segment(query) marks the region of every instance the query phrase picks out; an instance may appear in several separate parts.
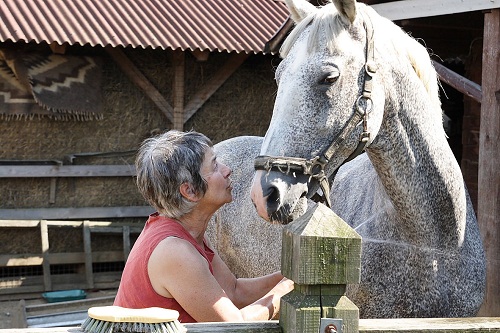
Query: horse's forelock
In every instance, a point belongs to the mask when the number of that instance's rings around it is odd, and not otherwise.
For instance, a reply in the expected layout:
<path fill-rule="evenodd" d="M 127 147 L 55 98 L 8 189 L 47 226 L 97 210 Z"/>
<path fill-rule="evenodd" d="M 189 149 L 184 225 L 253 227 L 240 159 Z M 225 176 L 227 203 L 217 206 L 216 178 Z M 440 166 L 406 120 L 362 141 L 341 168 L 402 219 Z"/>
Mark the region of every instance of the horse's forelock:
<path fill-rule="evenodd" d="M 327 36 L 332 36 L 332 41 L 338 34 L 342 28 L 341 20 L 337 17 L 338 13 L 333 4 L 327 4 L 318 11 L 302 20 L 292 31 L 283 43 L 280 51 L 280 55 L 283 59 L 288 55 L 291 49 L 305 29 L 311 26 L 311 29 L 308 41 L 308 50 L 313 51 L 317 49 L 320 35 L 321 32 L 325 32 Z M 330 42 L 327 46 L 331 47 Z"/>
<path fill-rule="evenodd" d="M 298 23 L 296 27 L 294 27 L 294 28 L 289 35 L 284 41 L 280 49 L 280 55 L 283 59 L 284 58 L 288 55 L 291 49 L 295 43 L 298 39 L 300 35 L 306 28 L 311 22 L 314 16 L 310 15 Z"/>

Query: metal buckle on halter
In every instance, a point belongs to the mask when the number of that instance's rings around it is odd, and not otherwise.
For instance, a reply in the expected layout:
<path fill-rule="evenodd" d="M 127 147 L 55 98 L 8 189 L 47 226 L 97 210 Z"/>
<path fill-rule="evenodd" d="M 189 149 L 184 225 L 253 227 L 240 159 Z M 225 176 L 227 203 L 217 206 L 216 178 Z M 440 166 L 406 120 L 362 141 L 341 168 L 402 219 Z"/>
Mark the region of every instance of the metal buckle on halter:
<path fill-rule="evenodd" d="M 373 76 L 373 74 L 375 74 L 378 69 L 378 66 L 376 62 L 372 60 L 368 60 L 365 64 L 365 70 L 368 75 Z"/>
<path fill-rule="evenodd" d="M 321 174 L 324 174 L 324 170 L 326 165 L 328 161 L 323 158 L 319 156 L 317 156 L 309 160 L 305 160 L 304 162 L 305 162 L 303 166 L 303 174 L 309 175 L 315 178 L 321 178 Z"/>

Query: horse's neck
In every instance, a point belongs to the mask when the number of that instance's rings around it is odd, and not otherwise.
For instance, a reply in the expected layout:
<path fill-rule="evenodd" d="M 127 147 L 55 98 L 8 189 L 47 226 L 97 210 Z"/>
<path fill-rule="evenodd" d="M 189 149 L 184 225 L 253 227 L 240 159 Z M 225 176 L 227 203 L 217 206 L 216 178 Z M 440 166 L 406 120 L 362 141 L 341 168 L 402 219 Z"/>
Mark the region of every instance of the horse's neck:
<path fill-rule="evenodd" d="M 441 129 L 437 127 L 442 125 L 430 124 L 424 110 L 406 112 L 400 109 L 397 114 L 386 118 L 377 138 L 367 151 L 386 191 L 392 202 L 397 216 L 398 224 L 397 229 L 403 232 L 407 241 L 416 244 L 420 244 L 422 239 L 428 240 L 428 245 L 454 247 L 462 241 L 465 226 L 466 214 L 466 202 L 464 186 L 460 169 Z"/>

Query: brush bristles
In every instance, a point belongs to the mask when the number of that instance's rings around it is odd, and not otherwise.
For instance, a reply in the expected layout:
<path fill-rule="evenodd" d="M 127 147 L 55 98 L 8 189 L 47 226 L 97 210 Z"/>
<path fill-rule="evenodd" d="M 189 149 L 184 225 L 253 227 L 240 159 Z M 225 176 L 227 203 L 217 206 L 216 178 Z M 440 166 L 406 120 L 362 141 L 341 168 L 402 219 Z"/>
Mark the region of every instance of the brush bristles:
<path fill-rule="evenodd" d="M 110 322 L 87 317 L 87 319 L 82 323 L 81 328 L 84 332 L 93 333 L 169 333 L 180 333 L 185 332 L 185 328 L 176 320 L 168 322 L 158 323 L 149 323 L 127 322 Z"/>

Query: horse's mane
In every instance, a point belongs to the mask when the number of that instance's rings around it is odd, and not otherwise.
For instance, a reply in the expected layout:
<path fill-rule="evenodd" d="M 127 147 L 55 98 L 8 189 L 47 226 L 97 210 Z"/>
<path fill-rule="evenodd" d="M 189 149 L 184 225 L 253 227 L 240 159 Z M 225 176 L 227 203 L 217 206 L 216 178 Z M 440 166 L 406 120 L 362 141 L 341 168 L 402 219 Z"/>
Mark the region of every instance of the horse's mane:
<path fill-rule="evenodd" d="M 375 39 L 375 43 L 380 42 L 380 40 L 385 39 L 384 51 L 390 52 L 387 47 L 390 46 L 396 56 L 406 58 L 425 88 L 434 106 L 441 117 L 441 104 L 439 96 L 439 89 L 437 75 L 426 49 L 419 43 L 391 21 L 380 16 L 370 7 L 362 3 L 357 3 L 357 9 L 358 13 L 362 11 L 374 23 Z M 283 59 L 288 55 L 293 46 L 303 31 L 311 25 L 311 31 L 308 42 L 308 50 L 314 51 L 318 46 L 319 33 L 324 31 L 327 35 L 332 36 L 327 46 L 331 52 L 335 46 L 333 40 L 341 31 L 345 29 L 345 24 L 342 20 L 333 4 L 327 4 L 319 10 L 300 21 L 285 40 L 280 50 L 280 55 Z M 382 34 L 377 34 L 377 29 L 381 29 L 385 32 Z"/>

